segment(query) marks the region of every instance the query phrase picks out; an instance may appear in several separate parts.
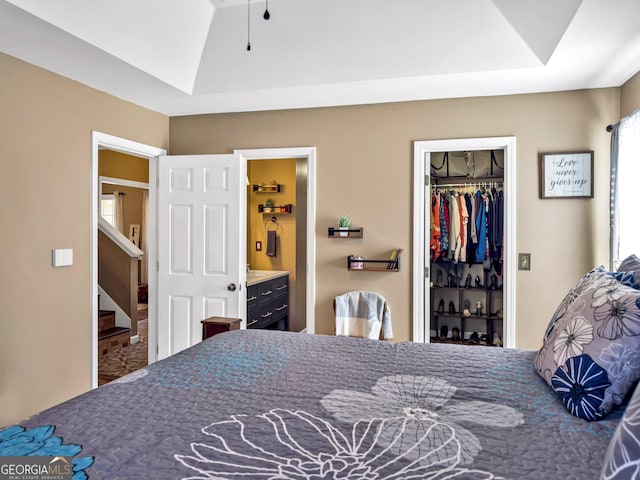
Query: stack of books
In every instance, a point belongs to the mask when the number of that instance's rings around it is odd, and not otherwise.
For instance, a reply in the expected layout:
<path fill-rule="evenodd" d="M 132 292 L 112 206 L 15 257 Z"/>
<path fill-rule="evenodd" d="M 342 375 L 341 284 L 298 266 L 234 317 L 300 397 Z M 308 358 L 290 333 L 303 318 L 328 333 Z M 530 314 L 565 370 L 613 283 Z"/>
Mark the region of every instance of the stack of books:
<path fill-rule="evenodd" d="M 402 248 L 397 248 L 392 251 L 389 262 L 387 264 L 387 269 L 390 270 L 394 270 L 398 268 L 398 259 L 403 250 Z"/>

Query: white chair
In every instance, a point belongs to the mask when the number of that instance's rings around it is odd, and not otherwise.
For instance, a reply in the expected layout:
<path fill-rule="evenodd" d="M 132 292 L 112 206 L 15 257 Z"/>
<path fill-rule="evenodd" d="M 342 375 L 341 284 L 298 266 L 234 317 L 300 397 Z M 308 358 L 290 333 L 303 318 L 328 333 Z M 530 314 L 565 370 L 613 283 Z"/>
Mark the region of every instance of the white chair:
<path fill-rule="evenodd" d="M 393 337 L 391 321 L 391 312 L 384 297 L 375 292 L 365 291 L 351 291 L 335 297 L 333 304 L 335 319 L 335 334 L 339 336 L 349 336 L 373 339 L 389 339 Z"/>

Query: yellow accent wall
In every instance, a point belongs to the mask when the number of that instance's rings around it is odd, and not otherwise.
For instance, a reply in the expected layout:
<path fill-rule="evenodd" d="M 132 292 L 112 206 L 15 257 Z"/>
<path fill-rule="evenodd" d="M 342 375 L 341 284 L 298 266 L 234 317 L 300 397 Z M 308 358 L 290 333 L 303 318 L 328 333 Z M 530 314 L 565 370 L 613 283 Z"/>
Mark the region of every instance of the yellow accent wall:
<path fill-rule="evenodd" d="M 99 150 L 99 165 L 98 172 L 99 176 L 103 176 L 130 180 L 145 183 L 149 183 L 149 162 L 146 158 L 142 158 L 110 150 Z"/>
<path fill-rule="evenodd" d="M 284 270 L 289 271 L 289 307 L 290 326 L 296 323 L 290 320 L 295 318 L 297 306 L 295 293 L 296 283 L 296 210 L 295 206 L 296 194 L 296 159 L 290 159 L 249 160 L 247 167 L 249 182 L 247 203 L 248 207 L 247 222 L 247 260 L 253 270 Z M 258 204 L 264 204 L 267 199 L 272 199 L 276 206 L 293 204 L 293 212 L 288 214 L 258 213 Z M 274 180 L 282 185 L 280 193 L 261 193 L 253 192 L 252 184 L 269 183 Z M 276 257 L 267 257 L 267 230 L 276 230 Z M 262 242 L 262 251 L 256 251 L 256 241 Z M 276 223 L 272 222 L 272 218 L 276 218 Z"/>

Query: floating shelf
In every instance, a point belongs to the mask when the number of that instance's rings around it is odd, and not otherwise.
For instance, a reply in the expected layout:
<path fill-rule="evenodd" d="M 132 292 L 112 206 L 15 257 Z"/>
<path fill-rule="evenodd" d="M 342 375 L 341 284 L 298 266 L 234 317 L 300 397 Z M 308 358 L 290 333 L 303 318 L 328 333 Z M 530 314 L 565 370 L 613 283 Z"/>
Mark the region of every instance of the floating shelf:
<path fill-rule="evenodd" d="M 328 227 L 328 238 L 363 238 L 363 228 L 358 228 L 340 229 L 340 227 Z"/>
<path fill-rule="evenodd" d="M 279 213 L 281 214 L 285 213 L 288 214 L 292 212 L 292 204 L 279 205 L 268 207 L 262 204 L 258 204 L 258 212 L 261 213 L 275 214 Z"/>
<path fill-rule="evenodd" d="M 260 193 L 274 193 L 281 192 L 281 189 L 282 185 L 280 184 L 272 184 L 268 185 L 258 184 L 253 184 L 252 186 L 253 192 Z"/>
<path fill-rule="evenodd" d="M 349 271 L 368 271 L 391 272 L 399 272 L 400 268 L 400 255 L 398 255 L 395 260 L 388 259 L 386 260 L 377 259 L 375 260 L 356 258 L 352 256 L 347 257 L 347 267 Z"/>

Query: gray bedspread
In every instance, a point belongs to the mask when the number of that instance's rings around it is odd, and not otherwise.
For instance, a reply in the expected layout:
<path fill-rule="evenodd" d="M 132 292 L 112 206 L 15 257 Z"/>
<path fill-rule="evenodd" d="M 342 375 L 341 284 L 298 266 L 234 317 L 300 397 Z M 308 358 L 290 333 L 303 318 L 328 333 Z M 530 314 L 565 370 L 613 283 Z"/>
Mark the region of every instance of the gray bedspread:
<path fill-rule="evenodd" d="M 36 415 L 21 424 L 25 434 L 51 425 L 48 435 L 58 437 L 63 445 L 77 445 L 77 478 L 168 479 L 354 479 L 361 480 L 414 479 L 597 479 L 606 448 L 622 413 L 616 412 L 602 421 L 590 423 L 569 415 L 549 387 L 535 374 L 532 351 L 436 344 L 428 345 L 257 330 L 242 330 L 221 334 L 165 360 Z"/>

